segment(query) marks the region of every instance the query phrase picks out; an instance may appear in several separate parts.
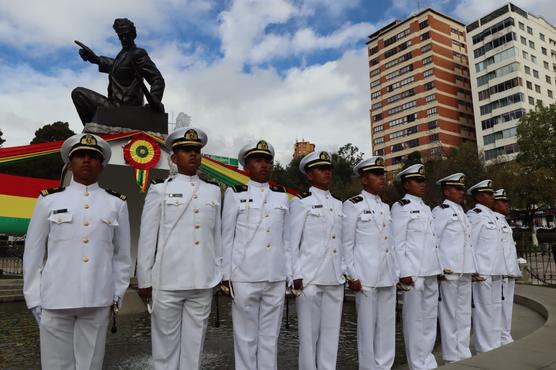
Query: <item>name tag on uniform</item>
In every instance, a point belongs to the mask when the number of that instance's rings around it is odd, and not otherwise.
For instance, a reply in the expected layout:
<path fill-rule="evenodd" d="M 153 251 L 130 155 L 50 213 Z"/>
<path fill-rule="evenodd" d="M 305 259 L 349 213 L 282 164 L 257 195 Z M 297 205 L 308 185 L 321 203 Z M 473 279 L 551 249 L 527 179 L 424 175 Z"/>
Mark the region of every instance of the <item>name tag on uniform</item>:
<path fill-rule="evenodd" d="M 410 213 L 415 214 L 421 213 L 420 212 L 420 210 L 413 210 L 411 211 L 410 212 Z"/>
<path fill-rule="evenodd" d="M 374 211 L 368 210 L 364 210 L 363 213 L 365 214 L 369 214 L 374 213 Z"/>
<path fill-rule="evenodd" d="M 54 214 L 67 213 L 67 209 L 59 209 L 57 210 L 53 210 L 52 214 L 53 213 Z"/>
<path fill-rule="evenodd" d="M 253 199 L 248 199 L 250 200 L 244 199 L 240 199 L 240 203 L 253 202 Z"/>
<path fill-rule="evenodd" d="M 179 198 L 183 197 L 183 194 L 179 193 L 176 193 L 172 194 L 168 194 L 168 197 L 173 198 Z"/>
<path fill-rule="evenodd" d="M 314 209 L 323 208 L 323 205 L 321 204 L 319 205 L 313 205 L 312 208 Z"/>

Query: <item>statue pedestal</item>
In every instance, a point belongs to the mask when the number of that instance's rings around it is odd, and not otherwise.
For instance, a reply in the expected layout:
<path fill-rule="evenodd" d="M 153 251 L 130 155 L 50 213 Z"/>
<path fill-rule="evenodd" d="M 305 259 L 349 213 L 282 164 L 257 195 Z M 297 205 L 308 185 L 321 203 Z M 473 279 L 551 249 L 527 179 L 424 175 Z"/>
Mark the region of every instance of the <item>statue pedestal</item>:
<path fill-rule="evenodd" d="M 156 112 L 144 107 L 128 106 L 121 106 L 116 108 L 98 107 L 92 121 L 92 125 L 87 123 L 84 131 L 105 134 L 105 133 L 122 132 L 133 130 L 137 130 L 150 132 L 158 134 L 167 135 L 168 131 L 168 114 Z"/>

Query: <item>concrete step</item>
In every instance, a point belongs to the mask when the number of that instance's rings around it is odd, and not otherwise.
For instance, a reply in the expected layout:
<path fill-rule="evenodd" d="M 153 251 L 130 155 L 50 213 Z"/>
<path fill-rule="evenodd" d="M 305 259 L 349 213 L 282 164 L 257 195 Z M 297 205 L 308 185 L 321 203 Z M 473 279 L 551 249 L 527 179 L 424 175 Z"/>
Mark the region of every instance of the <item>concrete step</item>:
<path fill-rule="evenodd" d="M 21 279 L 0 279 L 0 290 L 4 289 L 17 288 L 23 287 L 23 280 Z"/>
<path fill-rule="evenodd" d="M 24 301 L 24 297 L 21 293 L 21 295 L 14 295 L 0 296 L 0 303 L 23 301 Z"/>
<path fill-rule="evenodd" d="M 22 289 L 17 288 L 15 289 L 0 289 L 0 297 L 3 296 L 18 295 L 22 295 Z"/>

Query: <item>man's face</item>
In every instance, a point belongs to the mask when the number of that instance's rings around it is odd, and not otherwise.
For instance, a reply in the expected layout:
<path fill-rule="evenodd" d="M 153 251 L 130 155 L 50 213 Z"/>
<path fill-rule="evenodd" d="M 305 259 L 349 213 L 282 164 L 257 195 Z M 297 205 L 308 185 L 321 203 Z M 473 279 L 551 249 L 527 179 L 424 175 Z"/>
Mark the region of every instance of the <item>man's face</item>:
<path fill-rule="evenodd" d="M 385 173 L 379 173 L 371 172 L 367 171 L 362 174 L 360 178 L 361 183 L 364 190 L 372 194 L 377 194 L 384 189 L 385 185 Z"/>
<path fill-rule="evenodd" d="M 79 150 L 71 154 L 68 168 L 72 173 L 75 181 L 82 184 L 87 185 L 97 182 L 98 178 L 103 170 L 102 164 L 103 160 L 102 156 L 98 153 L 90 150 Z"/>
<path fill-rule="evenodd" d="M 503 215 L 509 215 L 510 213 L 510 209 L 509 202 L 506 200 L 495 200 L 494 205 L 494 211 L 495 211 Z"/>
<path fill-rule="evenodd" d="M 323 190 L 329 190 L 332 180 L 332 166 L 318 166 L 312 168 L 307 171 L 307 178 L 311 185 Z"/>
<path fill-rule="evenodd" d="M 126 30 L 120 30 L 116 32 L 123 48 L 125 49 L 129 47 L 133 44 L 133 40 L 132 36 L 130 32 Z"/>
<path fill-rule="evenodd" d="M 249 176 L 251 180 L 261 183 L 269 182 L 272 172 L 273 168 L 273 161 L 271 157 L 264 155 L 254 155 L 249 157 L 245 161 L 245 169 Z"/>
<path fill-rule="evenodd" d="M 417 197 L 423 197 L 425 193 L 426 188 L 426 184 L 425 179 L 418 178 L 416 179 L 408 179 L 403 182 L 403 186 L 405 190 L 406 193 Z"/>
<path fill-rule="evenodd" d="M 462 205 L 465 199 L 465 190 L 463 187 L 449 186 L 444 186 L 443 189 L 443 193 L 445 198 L 457 204 L 458 204 Z"/>
<path fill-rule="evenodd" d="M 197 172 L 201 164 L 201 151 L 199 147 L 185 146 L 182 146 L 174 148 L 174 152 L 171 157 L 172 162 L 176 164 L 179 173 L 189 176 L 194 176 Z"/>
<path fill-rule="evenodd" d="M 487 207 L 492 209 L 494 206 L 495 200 L 493 194 L 494 193 L 486 192 L 478 192 L 475 196 L 475 201 Z"/>

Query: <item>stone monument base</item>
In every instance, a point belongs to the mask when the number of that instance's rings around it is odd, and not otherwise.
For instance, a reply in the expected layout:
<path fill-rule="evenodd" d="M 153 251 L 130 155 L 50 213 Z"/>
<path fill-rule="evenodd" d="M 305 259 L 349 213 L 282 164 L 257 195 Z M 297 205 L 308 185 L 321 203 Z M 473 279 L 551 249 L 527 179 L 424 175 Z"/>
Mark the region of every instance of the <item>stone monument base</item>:
<path fill-rule="evenodd" d="M 85 123 L 84 131 L 88 132 L 105 134 L 114 133 L 126 132 L 139 130 L 149 132 L 159 136 L 168 134 L 168 113 L 163 113 L 155 112 L 146 107 L 126 106 L 122 106 L 114 108 L 98 107 L 91 123 Z"/>

